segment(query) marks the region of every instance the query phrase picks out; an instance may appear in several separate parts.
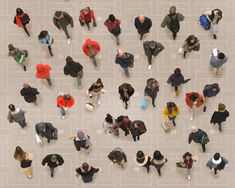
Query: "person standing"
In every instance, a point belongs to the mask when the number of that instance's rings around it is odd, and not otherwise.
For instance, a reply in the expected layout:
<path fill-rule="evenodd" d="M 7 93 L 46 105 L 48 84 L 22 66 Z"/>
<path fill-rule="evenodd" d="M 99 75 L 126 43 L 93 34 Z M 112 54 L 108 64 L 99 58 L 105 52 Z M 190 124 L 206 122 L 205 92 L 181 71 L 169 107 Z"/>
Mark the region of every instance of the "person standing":
<path fill-rule="evenodd" d="M 147 80 L 147 84 L 144 91 L 145 94 L 143 95 L 150 97 L 152 100 L 152 104 L 155 109 L 155 100 L 157 96 L 157 94 L 159 91 L 159 84 L 157 80 L 153 78 L 151 78 Z"/>
<path fill-rule="evenodd" d="M 109 114 L 107 114 L 103 123 L 102 126 L 104 129 L 105 134 L 107 134 L 107 132 L 114 135 L 115 136 L 119 136 L 119 127 L 117 122 L 116 119 Z"/>
<path fill-rule="evenodd" d="M 51 140 L 57 140 L 58 138 L 58 132 L 56 128 L 49 122 L 39 122 L 41 123 L 37 123 L 35 126 L 36 135 L 36 139 L 38 143 L 42 143 L 43 141 L 42 139 L 45 137 L 47 140 L 49 144 Z"/>
<path fill-rule="evenodd" d="M 86 39 L 86 40 L 82 47 L 84 54 L 89 57 L 91 61 L 94 65 L 96 69 L 98 68 L 97 65 L 96 56 L 100 51 L 100 46 L 98 42 L 94 40 L 88 39 Z"/>
<path fill-rule="evenodd" d="M 10 111 L 9 110 L 7 118 L 10 123 L 17 122 L 21 127 L 22 128 L 26 127 L 27 125 L 25 118 L 25 114 L 26 112 L 19 108 L 17 108 L 12 104 L 11 103 L 8 107 Z"/>
<path fill-rule="evenodd" d="M 215 111 L 212 116 L 210 122 L 211 123 L 215 124 L 217 123 L 219 127 L 219 131 L 222 132 L 222 122 L 225 122 L 228 117 L 229 117 L 229 113 L 226 109 L 226 106 L 224 104 L 220 103 L 219 103 L 218 107 L 218 111 Z"/>
<path fill-rule="evenodd" d="M 132 122 L 131 121 L 130 130 L 130 131 L 132 135 L 132 137 L 134 141 L 135 142 L 140 139 L 140 135 L 144 134 L 147 130 L 144 122 L 140 120 L 136 120 Z"/>
<path fill-rule="evenodd" d="M 92 182 L 94 174 L 99 172 L 100 170 L 99 168 L 95 168 L 91 166 L 87 163 L 86 162 L 82 164 L 82 166 L 76 169 L 76 174 L 77 172 L 76 176 L 80 176 L 79 175 L 81 176 L 84 183 L 87 183 Z"/>
<path fill-rule="evenodd" d="M 29 24 L 30 19 L 28 14 L 27 13 L 23 13 L 25 12 L 20 8 L 17 8 L 16 11 L 16 16 L 14 18 L 14 24 L 18 25 L 18 27 L 23 28 L 25 32 L 29 37 L 30 35 L 26 26 L 28 24 Z"/>
<path fill-rule="evenodd" d="M 24 151 L 23 150 L 20 146 L 18 146 L 15 148 L 14 159 L 18 162 L 20 166 L 24 171 L 26 175 L 30 180 L 32 177 L 31 167 L 33 158 L 32 154 L 28 153 Z"/>
<path fill-rule="evenodd" d="M 140 167 L 145 167 L 148 173 L 149 173 L 151 164 L 151 157 L 147 155 L 144 154 L 143 151 L 139 150 L 136 155 L 136 158 L 134 160 L 137 166 Z"/>
<path fill-rule="evenodd" d="M 189 181 L 191 178 L 191 170 L 193 166 L 193 162 L 196 161 L 197 161 L 195 156 L 193 156 L 190 152 L 187 152 L 182 156 L 183 160 L 184 166 L 187 170 L 187 177 Z"/>
<path fill-rule="evenodd" d="M 120 166 L 124 169 L 125 165 L 126 162 L 127 164 L 127 157 L 126 155 L 121 148 L 116 148 L 114 149 L 109 153 L 108 158 L 109 159 L 111 164 L 115 164 L 115 163 Z"/>
<path fill-rule="evenodd" d="M 169 120 L 172 121 L 174 126 L 176 126 L 175 119 L 178 114 L 179 114 L 180 110 L 178 106 L 173 102 L 168 102 L 166 107 L 165 108 L 163 113 L 164 121 L 166 121 L 167 116 Z"/>
<path fill-rule="evenodd" d="M 203 90 L 204 101 L 204 105 L 203 112 L 206 112 L 207 105 L 208 101 L 208 99 L 215 96 L 220 92 L 220 88 L 218 83 L 212 83 L 214 84 L 209 84 L 205 85 L 204 89 Z"/>
<path fill-rule="evenodd" d="M 131 121 L 128 116 L 127 116 L 122 115 L 118 117 L 116 121 L 117 121 L 118 127 L 119 127 L 125 132 L 125 136 L 129 135 L 130 134 L 131 122 Z"/>
<path fill-rule="evenodd" d="M 181 70 L 180 68 L 176 68 L 174 71 L 174 73 L 170 75 L 170 76 L 167 81 L 168 84 L 171 84 L 172 87 L 174 87 L 176 96 L 180 95 L 179 94 L 179 92 L 178 87 L 182 84 L 184 84 L 191 80 L 192 79 L 186 79 L 185 81 L 183 74 L 182 76 Z"/>
<path fill-rule="evenodd" d="M 118 18 L 117 20 L 113 14 L 110 14 L 109 16 L 104 23 L 104 24 L 108 29 L 111 34 L 113 34 L 116 39 L 116 43 L 118 46 L 120 42 L 119 37 L 119 36 L 121 32 L 121 28 L 120 26 L 121 22 Z"/>
<path fill-rule="evenodd" d="M 62 29 L 64 32 L 67 38 L 67 43 L 70 44 L 71 42 L 69 33 L 67 28 L 68 24 L 69 26 L 70 24 L 73 29 L 74 25 L 73 19 L 67 12 L 61 11 L 56 11 L 53 18 L 54 25 L 59 29 Z"/>
<path fill-rule="evenodd" d="M 90 7 L 87 7 L 83 9 L 80 12 L 79 21 L 81 25 L 82 26 L 86 25 L 88 29 L 89 31 L 90 29 L 90 24 L 93 20 L 93 27 L 96 27 L 97 25 L 96 19 L 94 14 L 94 10 L 90 9 Z"/>
<path fill-rule="evenodd" d="M 23 66 L 24 71 L 26 71 L 25 60 L 27 56 L 28 58 L 28 54 L 27 50 L 21 50 L 17 48 L 16 48 L 11 44 L 8 45 L 8 49 L 9 51 L 8 56 L 12 56 L 16 62 L 22 66 Z"/>
<path fill-rule="evenodd" d="M 119 88 L 120 99 L 124 102 L 122 103 L 125 103 L 125 109 L 129 108 L 128 107 L 128 103 L 127 103 L 130 99 L 130 97 L 134 94 L 135 90 L 134 89 L 131 85 L 127 83 L 124 83 L 120 85 Z"/>
<path fill-rule="evenodd" d="M 164 157 L 159 150 L 155 150 L 153 156 L 152 160 L 151 161 L 151 165 L 153 165 L 156 169 L 158 173 L 159 176 L 161 176 L 161 169 L 165 164 L 166 163 L 168 162 L 167 158 Z"/>
<path fill-rule="evenodd" d="M 80 130 L 78 131 L 76 136 L 71 136 L 70 135 L 69 140 L 73 140 L 74 144 L 75 147 L 78 152 L 79 150 L 80 152 L 81 148 L 85 149 L 85 150 L 88 155 L 91 150 L 92 144 L 90 140 L 90 136 L 86 135 L 85 134 L 85 133 Z"/>
<path fill-rule="evenodd" d="M 188 139 L 188 143 L 191 144 L 192 140 L 196 143 L 198 143 L 202 145 L 203 152 L 206 152 L 206 144 L 210 141 L 208 136 L 206 132 L 194 126 L 192 126 L 191 129 L 191 133 L 189 135 Z"/>
<path fill-rule="evenodd" d="M 217 173 L 218 169 L 219 171 L 224 169 L 227 164 L 228 164 L 228 160 L 221 156 L 220 153 L 215 153 L 213 157 L 207 162 L 206 166 L 210 168 L 211 170 L 214 169 L 214 174 L 215 176 L 219 175 Z"/>
<path fill-rule="evenodd" d="M 199 40 L 196 36 L 192 35 L 191 35 L 189 36 L 188 36 L 184 43 L 182 47 L 183 51 L 183 57 L 186 58 L 186 54 L 192 51 L 199 51 L 200 49 L 200 45 Z"/>
<path fill-rule="evenodd" d="M 83 67 L 79 62 L 75 62 L 72 58 L 73 57 L 67 56 L 66 59 L 66 64 L 64 68 L 64 74 L 66 75 L 70 75 L 72 77 L 76 78 L 77 82 L 78 88 L 81 88 L 81 80 L 83 76 L 84 72 L 83 74 Z"/>
<path fill-rule="evenodd" d="M 122 50 L 118 50 L 117 54 L 116 55 L 115 63 L 120 65 L 124 70 L 126 76 L 129 77 L 129 73 L 128 69 L 130 66 L 130 68 L 134 67 L 134 55 L 130 53 L 126 52 L 125 52 Z"/>
<path fill-rule="evenodd" d="M 38 36 L 39 44 L 42 46 L 47 46 L 48 48 L 48 50 L 51 56 L 53 56 L 51 45 L 53 44 L 54 40 L 52 37 L 52 35 L 50 31 L 43 30 L 43 32 L 42 30 Z"/>
<path fill-rule="evenodd" d="M 61 155 L 57 154 L 50 154 L 46 156 L 42 161 L 42 165 L 45 166 L 46 163 L 47 165 L 50 169 L 51 177 L 54 177 L 54 169 L 59 166 L 62 166 L 64 162 L 64 160 Z"/>
<path fill-rule="evenodd" d="M 224 64 L 227 63 L 228 59 L 226 55 L 222 52 L 218 51 L 220 50 L 216 50 L 217 52 L 215 53 L 214 54 L 212 49 L 212 54 L 210 60 L 210 62 L 209 62 L 213 69 L 215 69 L 217 75 L 221 74 L 219 72 L 220 67 Z"/>
<path fill-rule="evenodd" d="M 39 93 L 37 89 L 38 88 L 35 88 L 31 87 L 28 83 L 24 83 L 23 86 L 23 87 L 20 91 L 21 96 L 23 96 L 26 102 L 31 103 L 35 103 L 33 104 L 37 105 L 37 95 L 39 95 Z"/>
<path fill-rule="evenodd" d="M 216 39 L 217 39 L 217 26 L 219 22 L 222 18 L 222 11 L 219 9 L 214 9 L 210 11 L 206 11 L 205 14 L 207 18 L 210 23 L 210 28 L 212 28 L 213 34 L 213 38 Z"/>
<path fill-rule="evenodd" d="M 171 31 L 173 35 L 173 39 L 175 40 L 178 32 L 179 32 L 180 28 L 180 21 L 183 21 L 184 20 L 184 16 L 182 14 L 178 13 L 176 13 L 176 8 L 175 6 L 171 6 L 169 10 L 169 14 L 165 16 L 164 20 L 162 21 L 161 26 L 162 28 L 166 28 L 164 27 L 167 26 L 167 28 Z"/>
<path fill-rule="evenodd" d="M 152 22 L 150 18 L 146 17 L 142 14 L 140 14 L 140 16 L 135 18 L 134 23 L 135 26 L 140 36 L 140 40 L 144 39 L 143 38 L 143 35 L 147 33 L 149 33 L 149 31 L 152 26 Z"/>
<path fill-rule="evenodd" d="M 101 94 L 104 87 L 103 83 L 102 82 L 101 78 L 98 78 L 96 82 L 92 84 L 90 88 L 88 89 L 87 93 L 89 96 L 91 98 L 97 101 L 98 104 L 101 104 L 100 99 L 100 94 Z"/>
<path fill-rule="evenodd" d="M 148 68 L 149 70 L 151 69 L 152 61 L 152 57 L 156 57 L 163 49 L 164 51 L 164 46 L 160 43 L 157 42 L 153 40 L 149 41 L 145 41 L 143 44 L 143 46 L 145 53 L 146 57 L 147 55 L 148 60 L 148 64 L 149 64 Z"/>
<path fill-rule="evenodd" d="M 50 73 L 51 67 L 49 64 L 37 64 L 36 67 L 36 78 L 42 79 L 46 79 L 49 86 L 52 87 L 52 82 L 50 77 Z"/>
<path fill-rule="evenodd" d="M 57 98 L 57 107 L 59 107 L 61 111 L 61 118 L 64 119 L 66 114 L 66 110 L 69 108 L 71 108 L 74 104 L 75 101 L 73 97 L 69 94 L 60 94 Z"/>

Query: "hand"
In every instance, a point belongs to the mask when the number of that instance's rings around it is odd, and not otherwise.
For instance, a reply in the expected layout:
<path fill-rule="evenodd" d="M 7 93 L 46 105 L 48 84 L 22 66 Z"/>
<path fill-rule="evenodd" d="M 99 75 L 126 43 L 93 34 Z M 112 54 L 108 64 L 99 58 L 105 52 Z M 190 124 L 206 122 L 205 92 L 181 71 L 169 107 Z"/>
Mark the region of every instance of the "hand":
<path fill-rule="evenodd" d="M 93 27 L 97 27 L 97 26 L 96 22 L 93 22 Z"/>

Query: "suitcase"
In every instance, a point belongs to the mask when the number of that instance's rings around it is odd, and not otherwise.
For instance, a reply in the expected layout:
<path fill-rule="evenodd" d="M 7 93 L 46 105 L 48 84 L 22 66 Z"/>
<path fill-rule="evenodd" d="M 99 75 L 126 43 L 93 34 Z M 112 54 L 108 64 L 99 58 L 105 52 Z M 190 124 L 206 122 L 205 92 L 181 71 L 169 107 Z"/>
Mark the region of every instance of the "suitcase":
<path fill-rule="evenodd" d="M 171 125 L 170 122 L 162 122 L 161 124 L 165 132 L 167 132 L 171 129 Z"/>
<path fill-rule="evenodd" d="M 143 97 L 140 102 L 140 105 L 141 109 L 146 109 L 148 106 L 148 102 L 146 98 L 144 97 Z"/>
<path fill-rule="evenodd" d="M 205 30 L 209 30 L 211 28 L 211 24 L 205 15 L 201 15 L 199 18 L 199 21 L 201 25 Z"/>
<path fill-rule="evenodd" d="M 90 102 L 89 102 L 85 104 L 85 109 L 90 112 L 93 112 L 94 110 L 94 105 Z"/>

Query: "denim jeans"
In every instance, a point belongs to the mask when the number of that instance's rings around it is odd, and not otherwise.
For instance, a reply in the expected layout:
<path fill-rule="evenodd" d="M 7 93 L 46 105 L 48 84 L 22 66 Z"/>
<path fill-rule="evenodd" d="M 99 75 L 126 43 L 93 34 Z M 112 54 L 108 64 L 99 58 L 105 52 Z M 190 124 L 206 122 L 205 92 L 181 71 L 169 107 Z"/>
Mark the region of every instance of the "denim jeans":
<path fill-rule="evenodd" d="M 129 74 L 128 67 L 125 67 L 123 68 L 126 76 L 129 77 Z"/>
<path fill-rule="evenodd" d="M 69 33 L 68 32 L 67 27 L 62 27 L 63 30 L 68 40 L 69 39 L 70 39 Z"/>
<path fill-rule="evenodd" d="M 60 109 L 61 109 L 61 115 L 64 116 L 65 116 L 65 110 L 62 106 Z"/>
<path fill-rule="evenodd" d="M 211 23 L 211 28 L 213 32 L 213 34 L 216 34 L 217 32 L 217 26 L 216 25 L 218 24 L 215 24 Z"/>
<path fill-rule="evenodd" d="M 89 57 L 92 62 L 93 63 L 95 67 L 97 67 L 97 63 L 95 57 L 96 56 L 91 56 Z"/>
<path fill-rule="evenodd" d="M 23 128 L 27 125 L 26 121 L 24 120 L 26 119 L 16 122 Z"/>
<path fill-rule="evenodd" d="M 47 82 L 49 86 L 52 86 L 52 82 L 49 76 L 47 79 L 46 77 Z"/>
<path fill-rule="evenodd" d="M 81 80 L 83 76 L 83 71 L 79 71 L 78 74 L 77 78 L 76 76 L 77 81 L 77 85 L 80 86 L 81 84 Z"/>

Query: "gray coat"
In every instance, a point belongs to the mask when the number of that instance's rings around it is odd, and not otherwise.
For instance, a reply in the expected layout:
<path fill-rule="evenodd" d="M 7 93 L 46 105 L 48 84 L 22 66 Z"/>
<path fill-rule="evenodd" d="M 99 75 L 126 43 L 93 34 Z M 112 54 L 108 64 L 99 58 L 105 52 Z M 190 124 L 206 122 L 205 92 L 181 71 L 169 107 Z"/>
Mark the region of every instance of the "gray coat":
<path fill-rule="evenodd" d="M 9 111 L 8 116 L 9 117 L 7 117 L 9 121 L 12 120 L 15 122 L 23 121 L 25 119 L 25 115 L 23 114 L 27 113 L 21 109 L 20 110 L 20 111 L 14 114 L 13 115 L 11 111 Z"/>
<path fill-rule="evenodd" d="M 164 46 L 162 44 L 155 41 L 154 40 L 155 46 L 153 49 L 153 51 L 151 51 L 151 47 L 150 49 L 149 44 L 151 41 L 145 41 L 143 44 L 143 46 L 146 56 L 151 56 L 151 55 L 155 57 L 156 56 L 157 56 L 159 52 L 161 52 L 164 48 Z"/>
<path fill-rule="evenodd" d="M 210 65 L 214 68 L 218 68 L 222 66 L 223 64 L 227 63 L 228 58 L 227 57 L 226 55 L 224 59 L 219 59 L 212 54 L 210 61 Z"/>
<path fill-rule="evenodd" d="M 224 161 L 224 165 L 221 169 L 220 165 L 221 163 L 217 165 L 212 162 L 212 158 L 208 161 L 206 165 L 207 167 L 216 169 L 220 170 L 224 169 L 224 167 L 227 163 L 228 165 L 228 160 L 222 157 L 221 156 L 223 163 Z"/>

